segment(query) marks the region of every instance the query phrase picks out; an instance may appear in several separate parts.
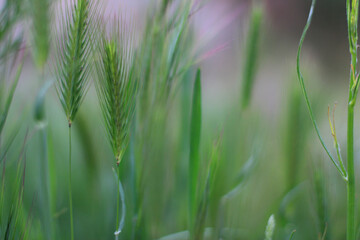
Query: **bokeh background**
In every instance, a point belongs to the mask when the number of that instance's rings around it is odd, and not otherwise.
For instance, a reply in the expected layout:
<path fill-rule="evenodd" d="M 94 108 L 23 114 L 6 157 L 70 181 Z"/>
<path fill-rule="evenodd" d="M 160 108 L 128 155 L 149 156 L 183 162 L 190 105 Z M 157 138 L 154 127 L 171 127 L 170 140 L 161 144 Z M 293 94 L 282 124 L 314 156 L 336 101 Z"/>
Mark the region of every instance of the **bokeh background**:
<path fill-rule="evenodd" d="M 203 161 L 202 172 L 206 167 L 213 140 L 220 132 L 223 140 L 220 163 L 213 196 L 206 219 L 206 227 L 216 227 L 220 218 L 223 226 L 228 229 L 236 230 L 236 234 L 224 239 L 264 239 L 265 226 L 271 214 L 275 214 L 276 224 L 274 239 L 288 239 L 291 232 L 296 229 L 294 239 L 318 239 L 326 230 L 326 239 L 345 239 L 346 210 L 346 196 L 345 185 L 324 153 L 312 127 L 296 75 L 296 54 L 299 39 L 306 21 L 311 1 L 307 0 L 263 0 L 264 15 L 261 27 L 257 69 L 250 105 L 245 111 L 241 110 L 241 94 L 246 46 L 252 2 L 243 0 L 208 0 L 190 19 L 194 36 L 194 49 L 204 54 L 213 52 L 196 65 L 184 82 L 191 87 L 185 87 L 178 92 L 166 119 L 165 137 L 155 149 L 160 153 L 158 159 L 147 159 L 143 194 L 144 224 L 142 239 L 155 239 L 187 229 L 187 180 L 189 124 L 191 106 L 192 86 L 196 66 L 202 69 L 202 125 L 201 154 Z M 41 168 L 42 128 L 46 128 L 48 160 L 51 168 L 50 174 L 54 227 L 57 239 L 68 239 L 69 233 L 68 197 L 67 193 L 68 155 L 67 122 L 53 86 L 46 94 L 45 108 L 46 119 L 40 124 L 34 120 L 35 99 L 44 83 L 34 65 L 31 53 L 31 42 L 26 40 L 27 53 L 24 66 L 5 127 L 4 138 L 18 128 L 18 133 L 8 153 L 6 181 L 12 182 L 11 169 L 16 169 L 16 160 L 27 132 L 26 153 L 26 170 L 24 204 L 27 213 L 32 208 L 32 239 L 41 239 L 41 229 L 40 218 L 43 207 L 40 194 L 42 186 L 40 175 Z M 102 123 L 101 113 L 95 89 L 92 85 L 73 126 L 73 192 L 75 239 L 112 239 L 115 228 L 117 187 L 113 172 L 114 162 Z M 304 44 L 301 62 L 309 95 L 322 133 L 328 146 L 333 146 L 328 120 L 328 108 L 337 103 L 335 118 L 337 133 L 342 149 L 346 149 L 346 110 L 350 55 L 348 49 L 345 1 L 333 0 L 318 0 L 312 25 Z M 151 11 L 155 1 L 147 0 L 108 0 L 106 15 L 125 13 L 136 21 L 136 36 L 140 37 L 146 25 L 146 15 Z M 133 167 L 129 150 L 123 162 L 122 169 L 128 209 L 126 223 L 120 239 L 130 239 L 133 234 L 133 191 L 129 169 Z M 222 206 L 221 198 L 231 190 L 233 181 L 250 158 L 256 159 L 256 165 L 238 192 Z M 359 171 L 359 127 L 355 120 L 355 165 Z M 23 20 L 18 25 L 16 31 L 24 31 L 25 40 L 30 36 L 29 21 Z M 45 69 L 45 81 L 55 79 L 50 72 L 52 51 Z M 355 199 L 359 204 L 358 191 Z M 1 0 L 0 9 L 5 1 Z"/>

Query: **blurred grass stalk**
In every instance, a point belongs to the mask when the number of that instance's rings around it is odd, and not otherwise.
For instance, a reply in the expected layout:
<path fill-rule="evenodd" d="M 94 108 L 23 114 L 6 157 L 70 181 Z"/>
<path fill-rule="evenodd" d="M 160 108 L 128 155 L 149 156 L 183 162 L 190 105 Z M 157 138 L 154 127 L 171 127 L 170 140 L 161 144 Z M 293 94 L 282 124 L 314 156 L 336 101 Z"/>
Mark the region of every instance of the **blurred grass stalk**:
<path fill-rule="evenodd" d="M 29 4 L 32 20 L 32 39 L 31 43 L 32 47 L 31 48 L 33 52 L 33 56 L 35 64 L 39 71 L 43 74 L 44 68 L 48 58 L 50 46 L 50 11 L 50 0 L 31 0 Z"/>
<path fill-rule="evenodd" d="M 42 206 L 41 211 L 41 221 L 44 235 L 47 240 L 54 239 L 53 230 L 54 229 L 52 216 L 53 212 L 51 206 L 50 200 L 52 191 L 50 190 L 50 186 L 53 187 L 54 185 L 49 177 L 49 172 L 54 173 L 54 169 L 49 169 L 49 166 L 53 168 L 53 164 L 48 165 L 48 148 L 47 129 L 47 125 L 45 109 L 45 96 L 48 90 L 52 86 L 52 82 L 49 81 L 44 83 L 37 96 L 35 104 L 35 115 L 34 117 L 39 129 L 40 134 L 39 137 L 41 145 L 40 156 L 40 177 L 41 187 L 39 192 L 40 198 L 40 202 Z"/>
<path fill-rule="evenodd" d="M 1 239 L 27 239 L 27 236 L 30 230 L 30 226 L 26 223 L 25 212 L 23 205 L 24 187 L 25 175 L 26 163 L 26 159 L 24 151 L 27 139 L 26 136 L 23 145 L 16 164 L 16 172 L 15 177 L 12 182 L 12 184 L 9 184 L 10 188 L 6 188 L 5 185 L 6 177 L 5 179 L 6 167 L 6 157 L 2 162 L 3 166 L 2 175 L 2 181 L 0 205 L 0 228 L 5 230 L 0 232 Z"/>
<path fill-rule="evenodd" d="M 326 193 L 326 185 L 325 180 L 326 182 L 324 170 L 322 164 L 314 165 L 315 165 L 315 169 L 313 174 L 314 180 L 313 179 L 314 184 L 313 185 L 315 197 L 315 205 L 316 213 L 318 220 L 318 227 L 319 225 L 318 235 L 323 237 L 320 239 L 325 240 L 330 239 L 330 237 L 329 232 L 327 235 L 327 227 L 329 223 L 328 210 L 328 203 Z"/>
<path fill-rule="evenodd" d="M 0 88 L 0 131 L 1 151 L 0 166 L 2 163 L 1 178 L 0 207 L 0 239 L 27 239 L 30 231 L 30 225 L 29 220 L 31 213 L 31 209 L 28 213 L 28 219 L 27 221 L 23 204 L 26 158 L 24 152 L 27 138 L 25 137 L 22 149 L 15 164 L 16 174 L 12 175 L 13 172 L 6 166 L 8 159 L 8 151 L 14 140 L 18 132 L 16 131 L 11 133 L 10 136 L 4 139 L 4 127 L 7 120 L 9 111 L 13 101 L 14 96 L 23 67 L 25 56 L 25 50 L 19 48 L 23 41 L 22 32 L 18 37 L 14 37 L 15 27 L 23 16 L 22 7 L 22 0 L 6 0 L 0 12 L 0 61 L 2 69 Z M 6 82 L 7 78 L 12 78 L 10 86 L 6 90 Z M 15 67 L 17 61 L 19 61 L 13 78 L 11 77 L 12 71 Z M 15 52 L 14 57 L 9 54 Z M 6 68 L 10 65 L 10 72 Z M 11 180 L 7 184 L 7 178 Z M 12 61 L 11 65 L 7 64 Z"/>
<path fill-rule="evenodd" d="M 194 226 L 194 240 L 200 240 L 204 239 L 206 218 L 208 213 L 208 207 L 213 196 L 213 192 L 216 178 L 219 164 L 222 146 L 222 137 L 220 134 L 214 141 L 212 147 L 210 151 L 210 159 L 207 167 L 206 176 L 205 180 L 204 185 L 200 191 L 200 196 L 197 208 L 197 211 Z"/>
<path fill-rule="evenodd" d="M 253 1 L 252 11 L 251 14 L 248 33 L 248 37 L 246 45 L 245 56 L 245 61 L 243 69 L 243 75 L 242 98 L 242 109 L 246 109 L 250 103 L 251 95 L 256 75 L 257 68 L 258 62 L 259 49 L 261 26 L 263 15 L 263 8 L 262 4 L 255 1 Z"/>
<path fill-rule="evenodd" d="M 175 95 L 183 81 L 185 73 L 187 73 L 191 67 L 193 62 L 190 56 L 194 42 L 190 41 L 189 30 L 190 26 L 189 19 L 189 14 L 191 6 L 191 1 L 174 1 L 166 0 L 158 2 L 154 8 L 155 13 L 149 13 L 147 17 L 147 21 L 143 36 L 142 36 L 139 49 L 139 63 L 141 66 L 140 75 L 139 97 L 137 102 L 136 119 L 136 188 L 137 196 L 135 224 L 134 230 L 135 234 L 134 239 L 145 239 L 149 238 L 148 233 L 149 227 L 153 223 L 146 222 L 148 217 L 147 212 L 143 210 L 144 203 L 143 199 L 146 191 L 150 191 L 148 185 L 151 166 L 158 166 L 159 176 L 164 177 L 164 169 L 168 167 L 169 161 L 165 161 L 167 153 L 161 150 L 168 144 L 167 139 L 167 133 L 169 125 L 166 120 L 169 116 Z M 156 222 L 155 218 L 160 216 L 163 212 L 159 211 L 152 215 L 153 221 Z M 162 199 L 163 195 L 157 195 L 157 198 Z M 177 11 L 173 11 L 175 6 Z"/>
<path fill-rule="evenodd" d="M 0 50 L 0 62 L 5 68 L 10 57 L 10 54 L 18 51 L 23 40 L 22 33 L 17 36 L 15 34 L 15 29 L 20 21 L 24 17 L 23 6 L 24 0 L 5 0 L 2 8 L 0 12 L 0 43 L 1 41 Z"/>
<path fill-rule="evenodd" d="M 41 187 L 39 192 L 40 198 L 39 200 L 42 206 L 41 209 L 41 223 L 44 235 L 47 240 L 54 239 L 53 230 L 54 228 L 52 216 L 53 213 L 50 202 L 52 192 L 50 189 L 54 184 L 49 182 L 49 169 L 52 173 L 55 171 L 48 168 L 52 166 L 52 164 L 48 165 L 48 153 L 47 126 L 45 108 L 45 94 L 52 84 L 52 82 L 45 82 L 45 77 L 44 70 L 48 59 L 50 46 L 50 0 L 30 0 L 29 5 L 30 15 L 32 19 L 32 37 L 31 42 L 34 61 L 39 73 L 39 82 L 41 87 L 35 102 L 35 120 L 37 123 L 39 131 L 39 139 L 41 144 L 40 157 L 40 177 Z"/>
<path fill-rule="evenodd" d="M 331 130 L 334 140 L 335 149 L 337 153 L 337 160 L 332 156 L 325 144 L 319 132 L 305 87 L 303 77 L 300 71 L 300 55 L 304 39 L 311 22 L 314 11 L 316 0 L 312 0 L 311 6 L 307 22 L 300 40 L 297 57 L 297 69 L 298 77 L 304 96 L 315 130 L 324 149 L 336 168 L 347 184 L 347 229 L 346 234 L 347 240 L 355 240 L 355 180 L 354 157 L 354 111 L 359 85 L 359 76 L 356 70 L 357 60 L 358 34 L 358 24 L 359 4 L 359 0 L 346 0 L 347 22 L 349 45 L 349 51 L 351 55 L 349 90 L 347 125 L 347 171 L 345 168 L 341 157 L 340 148 L 337 140 L 334 119 L 332 123 L 329 116 L 329 121 Z"/>
<path fill-rule="evenodd" d="M 306 115 L 306 109 L 303 108 L 302 101 L 302 96 L 300 91 L 297 86 L 292 87 L 292 91 L 290 91 L 287 102 L 289 103 L 287 107 L 288 113 L 286 125 L 284 148 L 285 159 L 287 164 L 286 172 L 287 174 L 287 192 L 296 186 L 298 182 L 298 177 L 300 173 L 301 164 L 303 159 L 303 150 L 305 147 L 305 142 L 308 127 L 307 122 L 303 120 L 304 112 Z"/>

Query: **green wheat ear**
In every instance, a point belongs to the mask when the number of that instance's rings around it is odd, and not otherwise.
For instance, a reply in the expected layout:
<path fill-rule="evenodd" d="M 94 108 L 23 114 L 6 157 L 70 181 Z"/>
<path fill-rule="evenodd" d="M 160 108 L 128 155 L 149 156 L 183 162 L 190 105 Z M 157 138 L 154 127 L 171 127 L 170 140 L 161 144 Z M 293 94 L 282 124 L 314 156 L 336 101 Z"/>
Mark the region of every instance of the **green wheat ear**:
<path fill-rule="evenodd" d="M 129 141 L 129 137 L 130 127 L 134 113 L 136 95 L 138 83 L 135 71 L 135 60 L 133 48 L 133 27 L 131 23 L 128 27 L 123 19 L 117 19 L 112 25 L 108 34 L 104 31 L 97 45 L 97 54 L 95 63 L 97 75 L 96 87 L 102 111 L 108 138 L 112 148 L 115 157 L 118 165 L 120 163 Z"/>
<path fill-rule="evenodd" d="M 91 59 L 92 49 L 96 29 L 95 22 L 97 16 L 98 6 L 97 1 L 83 0 L 72 0 L 71 3 L 65 3 L 65 12 L 57 19 L 58 23 L 58 30 L 60 33 L 56 40 L 55 46 L 57 50 L 55 62 L 56 88 L 58 96 L 65 113 L 70 127 L 72 123 L 88 89 L 89 83 L 89 77 L 91 70 L 91 63 L 89 59 Z"/>

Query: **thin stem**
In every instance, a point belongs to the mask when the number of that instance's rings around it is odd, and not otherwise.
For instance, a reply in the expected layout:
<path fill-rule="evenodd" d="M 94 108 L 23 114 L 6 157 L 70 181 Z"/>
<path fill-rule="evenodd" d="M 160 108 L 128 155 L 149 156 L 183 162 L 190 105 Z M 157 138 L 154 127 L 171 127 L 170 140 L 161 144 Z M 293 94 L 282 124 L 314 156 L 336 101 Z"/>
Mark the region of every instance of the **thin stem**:
<path fill-rule="evenodd" d="M 42 190 L 42 195 L 44 207 L 42 210 L 43 210 L 43 222 L 44 232 L 46 232 L 46 239 L 51 239 L 51 221 L 52 223 L 51 215 L 51 211 L 49 201 L 49 188 L 48 180 L 49 178 L 48 173 L 48 169 L 47 148 L 47 143 L 46 128 L 44 127 L 40 129 L 41 147 L 42 147 L 41 152 L 41 161 L 42 161 L 40 165 L 41 169 L 41 179 L 43 191 Z"/>
<path fill-rule="evenodd" d="M 41 159 L 40 166 L 40 175 L 42 187 L 41 195 L 43 207 L 42 210 L 42 222 L 43 230 L 46 234 L 46 239 L 52 239 L 52 223 L 50 203 L 49 172 L 47 153 L 47 142 L 46 119 L 44 118 L 45 112 L 44 102 L 45 100 L 45 94 L 47 90 L 51 85 L 50 81 L 42 87 L 42 83 L 45 83 L 45 75 L 44 68 L 40 68 L 38 86 L 40 89 L 36 101 L 37 106 L 35 107 L 40 109 L 36 112 L 36 118 L 39 122 L 39 127 L 41 147 L 40 155 Z M 41 104 L 38 104 L 38 99 L 42 99 Z M 42 114 L 37 114 L 38 112 Z"/>
<path fill-rule="evenodd" d="M 354 111 L 356 96 L 356 92 L 353 92 L 353 88 L 356 76 L 357 51 L 351 48 L 351 58 L 350 81 L 349 93 L 348 110 L 348 115 L 347 138 L 347 162 L 348 170 L 347 193 L 347 240 L 355 240 L 355 184 L 354 161 L 354 138 L 353 134 L 354 130 Z"/>
<path fill-rule="evenodd" d="M 131 178 L 130 184 L 130 188 L 132 192 L 131 194 L 131 198 L 133 203 L 132 210 L 136 217 L 137 210 L 136 205 L 137 207 L 137 200 L 136 189 L 137 187 L 136 182 L 135 163 L 135 137 L 134 139 L 136 128 L 136 124 L 132 124 L 131 130 L 132 132 L 130 136 L 129 148 L 130 158 L 130 174 Z M 132 225 L 131 239 L 134 240 L 135 234 L 134 236 L 134 231 L 136 228 L 136 221 L 133 220 L 131 221 Z"/>
<path fill-rule="evenodd" d="M 73 216 L 72 199 L 72 193 L 71 176 L 71 123 L 69 123 L 69 187 L 68 185 L 69 197 L 70 218 L 71 236 L 71 240 L 74 240 L 74 233 L 73 220 Z"/>
<path fill-rule="evenodd" d="M 355 185 L 354 162 L 354 155 L 353 144 L 354 146 L 353 137 L 354 115 L 354 105 L 349 104 L 348 109 L 348 114 L 347 145 L 347 155 L 348 159 L 347 160 L 348 170 L 347 193 L 347 240 L 355 240 Z"/>
<path fill-rule="evenodd" d="M 354 110 L 359 84 L 356 71 L 357 59 L 358 28 L 358 22 L 359 0 L 352 0 L 350 5 L 350 0 L 346 0 L 346 6 L 348 29 L 349 47 L 349 51 L 351 55 L 350 78 L 349 90 L 348 109 L 347 141 L 347 172 L 344 171 L 345 168 L 339 166 L 338 162 L 331 155 L 323 141 L 314 118 L 305 87 L 303 78 L 300 71 L 300 54 L 303 42 L 307 31 L 310 25 L 316 0 L 312 0 L 312 4 L 307 22 L 300 40 L 297 57 L 297 72 L 299 80 L 307 105 L 314 126 L 319 139 L 326 152 L 347 183 L 347 240 L 355 240 L 355 182 L 354 159 Z M 340 158 L 339 156 L 339 160 L 342 165 Z"/>
<path fill-rule="evenodd" d="M 115 229 L 118 226 L 119 222 L 119 208 L 120 202 L 119 204 L 120 200 L 120 194 L 117 194 L 116 209 L 116 222 Z M 120 176 L 120 167 L 118 167 L 118 170 L 117 175 L 115 174 L 116 181 L 119 177 L 117 176 Z M 117 187 L 119 190 L 120 186 L 120 183 L 119 182 L 121 181 L 117 181 Z M 116 234 L 115 235 L 117 238 Z"/>
<path fill-rule="evenodd" d="M 304 79 L 301 72 L 300 67 L 300 55 L 302 48 L 303 43 L 305 39 L 306 35 L 311 23 L 313 14 L 315 8 L 316 0 L 312 0 L 312 2 L 310 10 L 306 24 L 300 39 L 297 55 L 297 72 L 298 78 L 306 103 L 313 125 L 319 140 L 322 146 L 326 152 L 328 156 L 334 165 L 345 181 L 347 181 L 347 172 L 343 171 L 339 164 L 332 155 L 328 149 L 321 135 L 316 121 L 315 118 L 305 86 Z"/>

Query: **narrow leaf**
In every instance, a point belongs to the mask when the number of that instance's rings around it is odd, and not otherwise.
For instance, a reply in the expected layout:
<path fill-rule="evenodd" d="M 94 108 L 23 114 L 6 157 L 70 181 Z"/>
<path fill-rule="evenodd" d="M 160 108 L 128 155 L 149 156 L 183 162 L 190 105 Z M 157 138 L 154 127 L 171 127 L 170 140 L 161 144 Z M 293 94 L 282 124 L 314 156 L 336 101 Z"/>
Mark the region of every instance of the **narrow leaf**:
<path fill-rule="evenodd" d="M 251 94 L 254 83 L 257 67 L 259 47 L 261 22 L 263 14 L 263 8 L 260 6 L 255 6 L 252 11 L 250 24 L 249 26 L 249 30 L 246 51 L 246 57 L 245 64 L 243 70 L 243 77 L 242 100 L 242 108 L 245 109 L 250 104 Z"/>
<path fill-rule="evenodd" d="M 312 0 L 312 2 L 308 18 L 300 40 L 297 55 L 297 73 L 299 82 L 302 90 L 311 119 L 317 135 L 322 146 L 333 163 L 338 171 L 345 180 L 347 179 L 347 173 L 342 170 L 338 163 L 332 155 L 325 144 L 321 135 L 320 134 L 313 112 L 307 92 L 305 86 L 304 79 L 300 70 L 300 56 L 302 48 L 303 43 L 307 32 L 310 26 L 312 19 L 316 2 L 316 0 Z"/>
<path fill-rule="evenodd" d="M 24 56 L 20 64 L 17 69 L 17 71 L 12 84 L 10 88 L 8 98 L 7 96 L 5 107 L 0 117 L 0 134 L 1 134 L 6 121 L 7 117 L 13 98 L 16 88 L 18 84 L 19 79 L 21 74 L 24 62 Z"/>
<path fill-rule="evenodd" d="M 193 97 L 192 104 L 192 108 L 190 132 L 190 145 L 189 168 L 189 191 L 190 189 L 189 196 L 189 210 L 190 224 L 191 226 L 195 215 L 197 202 L 198 178 L 199 173 L 200 151 L 201 122 L 201 73 L 199 68 L 196 74 L 196 78 L 194 84 Z"/>
<path fill-rule="evenodd" d="M 42 70 L 47 60 L 49 54 L 50 44 L 49 36 L 50 36 L 50 15 L 49 11 L 50 7 L 50 0 L 31 0 L 30 6 L 32 21 L 32 43 L 33 47 L 32 47 L 34 59 L 37 67 Z"/>

